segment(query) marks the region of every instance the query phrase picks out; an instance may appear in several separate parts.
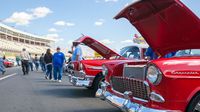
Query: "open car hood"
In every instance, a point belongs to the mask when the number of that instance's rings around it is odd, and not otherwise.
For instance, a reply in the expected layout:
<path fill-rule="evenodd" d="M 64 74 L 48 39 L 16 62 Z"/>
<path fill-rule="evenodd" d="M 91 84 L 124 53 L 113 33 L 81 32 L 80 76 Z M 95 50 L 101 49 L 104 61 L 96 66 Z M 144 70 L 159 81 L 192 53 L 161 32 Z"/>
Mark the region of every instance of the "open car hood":
<path fill-rule="evenodd" d="M 190 10 L 182 3 L 178 0 L 139 0 L 139 1 L 132 4 L 128 6 L 119 13 L 115 18 L 115 19 L 124 18 L 128 19 L 132 25 L 134 25 L 141 34 L 145 39 L 150 46 L 159 56 L 163 56 L 168 53 L 179 50 L 188 49 L 195 49 L 200 48 L 200 19 Z"/>
<path fill-rule="evenodd" d="M 118 57 L 122 57 L 120 55 L 109 48 L 105 46 L 96 40 L 88 36 L 83 36 L 78 39 L 73 42 L 78 42 L 85 45 L 89 47 L 98 53 L 103 57 L 107 59 L 109 59 L 111 57 L 116 57 L 114 56 Z"/>

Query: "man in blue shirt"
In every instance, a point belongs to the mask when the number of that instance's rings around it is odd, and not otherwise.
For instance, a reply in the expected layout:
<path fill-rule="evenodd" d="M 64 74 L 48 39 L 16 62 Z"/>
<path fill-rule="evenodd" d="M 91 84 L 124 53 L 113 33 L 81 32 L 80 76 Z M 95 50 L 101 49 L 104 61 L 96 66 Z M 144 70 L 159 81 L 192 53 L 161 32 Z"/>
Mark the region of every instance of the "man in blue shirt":
<path fill-rule="evenodd" d="M 54 80 L 58 80 L 58 82 L 61 82 L 62 78 L 62 73 L 63 67 L 65 60 L 65 55 L 61 52 L 59 47 L 58 46 L 56 50 L 58 51 L 55 53 L 54 52 L 53 59 L 53 74 L 54 72 L 53 76 L 54 74 Z"/>
<path fill-rule="evenodd" d="M 148 47 L 148 48 L 145 54 L 146 55 L 148 60 L 153 60 L 158 58 L 158 57 L 151 47 Z M 172 52 L 167 54 L 162 58 L 168 58 L 173 57 L 176 53 L 177 52 Z"/>
<path fill-rule="evenodd" d="M 74 41 L 73 46 L 75 46 L 75 48 L 72 55 L 72 61 L 81 61 L 83 59 L 82 54 L 82 50 L 80 46 L 78 45 L 81 43 L 77 42 L 75 42 Z"/>
<path fill-rule="evenodd" d="M 148 47 L 145 53 L 145 55 L 146 55 L 148 60 L 153 60 L 158 58 L 158 57 L 151 47 Z"/>

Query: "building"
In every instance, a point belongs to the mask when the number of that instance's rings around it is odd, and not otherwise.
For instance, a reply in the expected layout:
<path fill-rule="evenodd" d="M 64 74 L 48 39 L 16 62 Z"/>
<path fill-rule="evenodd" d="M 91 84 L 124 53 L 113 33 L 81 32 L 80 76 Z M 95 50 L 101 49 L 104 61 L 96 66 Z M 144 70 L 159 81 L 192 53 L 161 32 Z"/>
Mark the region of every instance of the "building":
<path fill-rule="evenodd" d="M 1 23 L 0 24 L 0 50 L 3 55 L 11 56 L 15 56 L 19 54 L 22 50 L 24 48 L 25 48 L 32 54 L 40 54 L 45 52 L 48 47 L 49 49 L 54 41 L 50 39 L 45 39 L 44 37 L 35 35 L 25 32 L 18 30 L 12 27 L 10 27 Z"/>

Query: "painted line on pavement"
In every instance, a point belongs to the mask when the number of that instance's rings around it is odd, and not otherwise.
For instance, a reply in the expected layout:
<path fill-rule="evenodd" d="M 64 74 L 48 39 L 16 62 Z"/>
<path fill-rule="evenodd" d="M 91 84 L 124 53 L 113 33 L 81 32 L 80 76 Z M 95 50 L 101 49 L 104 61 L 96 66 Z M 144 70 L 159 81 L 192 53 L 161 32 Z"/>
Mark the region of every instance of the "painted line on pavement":
<path fill-rule="evenodd" d="M 17 73 L 13 73 L 13 74 L 8 75 L 4 77 L 0 78 L 0 81 L 8 78 L 13 76 L 17 75 Z"/>

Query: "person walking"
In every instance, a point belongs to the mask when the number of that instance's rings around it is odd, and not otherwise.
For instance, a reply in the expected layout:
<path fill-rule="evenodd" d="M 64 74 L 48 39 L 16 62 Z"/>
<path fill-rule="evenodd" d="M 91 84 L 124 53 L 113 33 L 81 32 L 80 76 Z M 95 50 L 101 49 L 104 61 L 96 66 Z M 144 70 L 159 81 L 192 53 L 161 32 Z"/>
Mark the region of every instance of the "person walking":
<path fill-rule="evenodd" d="M 17 56 L 16 57 L 17 66 L 20 66 L 20 62 L 19 64 L 20 60 L 20 58 L 21 57 Z"/>
<path fill-rule="evenodd" d="M 30 58 L 29 63 L 29 67 L 32 72 L 33 70 L 33 59 L 30 53 L 29 54 Z"/>
<path fill-rule="evenodd" d="M 1 56 L 0 58 L 0 73 L 1 71 L 3 76 L 4 75 L 6 71 L 5 69 L 4 62 L 3 58 Z"/>
<path fill-rule="evenodd" d="M 71 61 L 81 61 L 83 59 L 82 54 L 82 50 L 80 46 L 78 45 L 81 43 L 77 42 L 73 42 L 72 51 L 73 51 Z M 75 50 L 73 50 L 73 47 L 75 47 Z"/>
<path fill-rule="evenodd" d="M 47 69 L 45 77 L 47 80 L 49 77 L 50 81 L 52 78 L 52 57 L 51 50 L 49 49 L 47 49 L 46 54 L 44 56 L 44 61 L 46 65 L 46 69 Z"/>
<path fill-rule="evenodd" d="M 25 48 L 24 47 L 20 55 L 21 56 L 22 70 L 24 75 L 28 74 L 29 72 L 29 64 L 30 56 L 28 52 L 27 52 Z"/>
<path fill-rule="evenodd" d="M 34 62 L 36 70 L 37 71 L 38 71 L 39 65 L 39 59 L 36 53 L 35 55 Z"/>
<path fill-rule="evenodd" d="M 69 64 L 72 60 L 72 51 L 68 51 L 69 57 L 66 63 Z"/>
<path fill-rule="evenodd" d="M 41 69 L 44 73 L 46 71 L 44 59 L 44 53 L 41 54 L 43 55 L 41 55 L 39 60 L 40 62 Z"/>
<path fill-rule="evenodd" d="M 63 65 L 65 61 L 65 55 L 60 51 L 60 47 L 57 47 L 56 51 L 57 49 L 57 51 L 58 52 L 54 53 L 53 58 L 53 70 L 54 80 L 58 80 L 58 82 L 61 82 L 62 78 L 63 69 Z"/>

